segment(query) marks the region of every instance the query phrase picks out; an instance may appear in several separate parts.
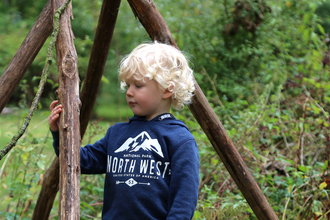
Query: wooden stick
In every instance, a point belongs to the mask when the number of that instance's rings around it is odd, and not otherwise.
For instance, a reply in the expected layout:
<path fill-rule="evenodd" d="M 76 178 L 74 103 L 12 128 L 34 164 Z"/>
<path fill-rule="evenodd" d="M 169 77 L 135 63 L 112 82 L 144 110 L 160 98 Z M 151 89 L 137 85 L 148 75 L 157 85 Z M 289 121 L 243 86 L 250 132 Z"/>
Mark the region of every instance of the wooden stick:
<path fill-rule="evenodd" d="M 223 126 L 214 112 L 196 81 L 195 82 L 196 90 L 192 105 L 190 105 L 190 109 L 196 119 L 204 131 L 216 151 L 232 177 L 244 196 L 258 218 L 263 220 L 270 219 L 274 220 L 278 218 L 265 197 L 251 174 L 245 164 L 225 130 Z M 156 40 L 162 42 L 171 44 L 177 48 L 177 47 L 166 23 L 160 14 L 152 0 L 128 0 L 129 3 L 135 15 L 140 21 L 147 31 L 152 40 Z"/>
<path fill-rule="evenodd" d="M 46 40 L 51 33 L 53 29 L 53 20 L 52 7 L 51 0 L 48 0 L 47 4 L 46 4 L 35 23 L 28 34 L 13 58 L 0 78 L 0 114 L 11 97 L 27 70 L 30 66 Z"/>
<path fill-rule="evenodd" d="M 101 57 L 107 55 L 109 50 L 110 44 L 118 12 L 118 10 L 121 0 L 115 0 L 113 1 L 103 1 L 103 3 L 93 46 L 89 64 L 83 88 L 80 96 L 82 104 L 80 119 L 80 129 L 81 137 L 83 137 L 89 121 L 95 102 L 97 92 L 101 79 L 106 61 L 106 57 Z M 59 161 L 56 156 L 51 166 L 47 170 L 34 212 L 32 220 L 47 220 L 49 216 L 54 200 L 58 190 L 59 182 Z"/>
<path fill-rule="evenodd" d="M 79 86 L 79 76 L 77 63 L 78 59 L 73 40 L 74 36 L 71 28 L 72 6 L 70 0 L 54 0 L 53 3 L 54 9 L 60 8 L 61 5 L 70 2 L 68 6 L 60 16 L 60 27 L 56 45 L 57 61 L 59 80 L 59 87 L 57 91 L 57 95 L 62 106 L 62 111 L 59 120 L 59 135 L 60 151 L 59 155 L 60 167 L 60 185 L 59 189 L 60 193 L 59 214 L 59 219 L 76 219 L 76 220 L 80 219 L 80 140 L 81 142 L 80 133 L 79 113 L 80 111 Z M 54 17 L 56 18 L 57 14 L 55 13 Z"/>
<path fill-rule="evenodd" d="M 100 85 L 101 81 L 111 42 L 113 33 L 117 18 L 119 7 L 122 0 L 115 0 L 111 1 L 103 1 L 103 6 L 102 6 L 98 24 L 92 49 L 86 76 L 84 80 L 84 84 L 80 95 L 82 103 L 80 122 L 81 124 L 81 136 L 83 137 L 92 114 L 95 103 Z"/>

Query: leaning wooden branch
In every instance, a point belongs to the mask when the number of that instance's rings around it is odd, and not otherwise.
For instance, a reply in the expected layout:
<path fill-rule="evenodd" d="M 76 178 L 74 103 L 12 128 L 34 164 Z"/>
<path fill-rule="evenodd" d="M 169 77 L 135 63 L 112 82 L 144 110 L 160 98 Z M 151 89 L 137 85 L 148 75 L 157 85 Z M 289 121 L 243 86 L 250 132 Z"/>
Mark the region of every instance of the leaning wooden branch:
<path fill-rule="evenodd" d="M 33 101 L 29 111 L 25 119 L 25 120 L 20 129 L 17 133 L 12 139 L 10 143 L 2 150 L 0 152 L 0 160 L 14 147 L 21 136 L 23 135 L 27 128 L 39 102 L 44 88 L 45 83 L 47 79 L 49 68 L 52 62 L 52 51 L 54 47 L 57 38 L 59 27 L 59 18 L 61 14 L 67 6 L 69 1 L 68 2 L 63 4 L 56 12 L 54 18 L 54 30 L 52 35 L 52 39 L 48 48 L 48 54 L 47 56 L 45 65 L 42 72 L 41 78 L 36 95 Z"/>
<path fill-rule="evenodd" d="M 195 82 L 196 89 L 193 104 L 189 107 L 194 116 L 202 128 L 227 169 L 249 204 L 259 220 L 269 219 L 276 220 L 278 218 L 257 184 L 235 147 L 218 118 L 209 104 L 197 82 Z M 155 40 L 171 44 L 176 47 L 177 46 L 166 23 L 160 14 L 152 0 L 128 0 L 129 3 L 135 15 L 140 21 L 147 31 L 152 40 Z"/>
<path fill-rule="evenodd" d="M 0 78 L 0 114 L 3 109 L 11 97 L 26 72 L 30 66 L 46 40 L 52 32 L 53 28 L 53 20 L 52 7 L 51 0 L 49 0 L 45 6 L 40 14 L 38 18 L 24 40 L 13 58 L 3 73 Z"/>
<path fill-rule="evenodd" d="M 121 0 L 113 0 L 111 1 L 104 1 L 102 6 L 98 24 L 95 35 L 95 39 L 93 45 L 90 58 L 86 75 L 82 89 L 80 95 L 82 103 L 80 120 L 81 126 L 81 136 L 83 137 L 92 114 L 95 103 L 101 82 L 102 77 L 110 46 L 114 29 L 116 23 L 118 12 Z"/>

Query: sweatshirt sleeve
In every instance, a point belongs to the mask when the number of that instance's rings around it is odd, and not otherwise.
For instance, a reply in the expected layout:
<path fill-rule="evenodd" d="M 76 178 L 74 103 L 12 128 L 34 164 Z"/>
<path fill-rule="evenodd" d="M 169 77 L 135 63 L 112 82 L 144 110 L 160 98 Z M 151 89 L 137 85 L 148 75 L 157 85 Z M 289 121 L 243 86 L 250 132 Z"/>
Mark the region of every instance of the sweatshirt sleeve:
<path fill-rule="evenodd" d="M 53 145 L 55 153 L 57 156 L 58 158 L 59 156 L 59 131 L 52 131 L 50 130 L 53 137 Z"/>
<path fill-rule="evenodd" d="M 80 157 L 81 173 L 84 174 L 99 174 L 104 173 L 106 172 L 107 160 L 107 151 L 108 143 L 109 139 L 110 129 L 108 129 L 107 134 L 101 140 L 97 141 L 93 144 L 86 145 L 86 146 L 81 148 L 80 153 Z"/>
<path fill-rule="evenodd" d="M 110 129 L 108 129 L 106 136 L 101 139 L 102 140 L 96 141 L 94 144 L 90 144 L 80 148 L 80 159 L 81 173 L 84 174 L 96 174 L 105 173 L 106 169 L 107 159 L 107 150 L 108 136 L 110 132 Z M 56 155 L 59 156 L 59 131 L 54 131 L 56 132 L 51 131 L 53 138 L 53 145 Z"/>
<path fill-rule="evenodd" d="M 199 157 L 197 145 L 195 140 L 189 140 L 179 147 L 176 151 L 172 157 L 171 162 L 171 174 L 170 191 L 169 200 L 170 208 L 167 220 L 176 220 L 178 219 L 183 220 L 188 219 L 192 219 L 194 214 L 197 203 L 198 196 L 199 178 Z"/>

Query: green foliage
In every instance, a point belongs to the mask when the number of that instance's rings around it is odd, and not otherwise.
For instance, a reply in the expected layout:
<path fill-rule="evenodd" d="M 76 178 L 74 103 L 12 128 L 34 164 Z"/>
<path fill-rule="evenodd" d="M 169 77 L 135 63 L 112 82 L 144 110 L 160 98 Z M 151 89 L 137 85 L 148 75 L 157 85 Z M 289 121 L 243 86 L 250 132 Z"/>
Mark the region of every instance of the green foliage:
<path fill-rule="evenodd" d="M 37 120 L 32 120 L 31 124 L 33 129 L 27 131 L 20 140 L 17 145 L 4 159 L 0 161 L 0 197 L 3 198 L 0 204 L 1 216 L 4 216 L 8 219 L 29 219 L 26 213 L 30 213 L 34 206 L 39 193 L 46 165 L 48 165 L 54 157 L 54 154 L 50 157 L 45 156 L 50 152 L 48 147 L 52 140 L 44 128 L 40 130 L 38 126 L 42 125 L 47 126 L 44 119 L 46 116 L 42 114 L 36 116 Z M 16 131 L 15 121 L 19 127 L 24 119 L 20 114 L 25 114 L 17 110 L 17 114 L 4 117 L 0 117 L 1 125 L 7 127 L 3 127 L 0 131 L 0 142 L 2 147 L 8 142 Z"/>
<path fill-rule="evenodd" d="M 47 117 L 50 112 L 37 112 L 34 118 L 32 119 L 30 128 L 24 136 L 20 140 L 17 146 L 4 159 L 0 161 L 0 197 L 4 199 L 0 203 L 0 216 L 6 219 L 31 219 L 34 208 L 36 202 L 40 191 L 44 173 L 48 168 L 55 157 L 52 145 L 52 138 L 48 130 Z M 100 175 L 87 175 L 81 177 L 81 219 L 90 219 L 90 215 L 100 218 L 102 210 L 103 188 L 104 176 Z M 0 147 L 8 143 L 24 119 L 25 111 L 17 109 L 12 114 L 4 116 L 0 116 Z M 99 120 L 92 123 L 87 130 L 85 137 L 82 144 L 92 143 L 104 136 L 108 127 L 110 126 L 108 122 Z M 58 196 L 54 203 L 54 207 L 51 212 L 51 216 L 56 216 L 58 212 Z"/>

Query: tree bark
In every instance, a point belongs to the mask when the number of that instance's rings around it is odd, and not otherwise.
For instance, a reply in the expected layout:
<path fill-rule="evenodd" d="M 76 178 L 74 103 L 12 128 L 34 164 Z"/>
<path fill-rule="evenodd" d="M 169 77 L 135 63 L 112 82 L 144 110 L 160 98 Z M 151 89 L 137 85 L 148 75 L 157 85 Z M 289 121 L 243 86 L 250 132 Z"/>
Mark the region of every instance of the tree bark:
<path fill-rule="evenodd" d="M 79 87 L 79 77 L 77 63 L 78 58 L 73 40 L 74 36 L 71 27 L 70 15 L 73 19 L 72 12 L 72 4 L 70 3 L 60 17 L 60 27 L 56 47 L 57 61 L 59 80 L 59 87 L 57 91 L 59 102 L 63 105 L 59 120 L 60 146 L 60 153 L 59 157 L 60 165 L 60 185 L 59 189 L 60 193 L 59 214 L 59 219 L 63 220 L 65 219 L 76 220 L 80 220 L 80 133 L 79 114 L 80 110 Z M 53 0 L 54 9 L 54 13 L 65 1 L 63 0 Z"/>
<path fill-rule="evenodd" d="M 195 85 L 196 89 L 193 101 L 193 103 L 189 106 L 191 111 L 204 131 L 216 151 L 232 177 L 249 204 L 258 218 L 263 220 L 268 219 L 274 220 L 278 218 L 252 176 L 234 145 L 225 130 L 223 126 L 217 117 L 200 88 L 197 82 L 195 80 Z M 147 31 L 152 40 L 156 40 L 165 43 L 169 43 L 178 48 L 172 36 L 166 23 L 160 14 L 152 0 L 128 0 L 129 3 L 135 15 L 140 21 Z"/>
<path fill-rule="evenodd" d="M 51 0 L 49 0 L 46 4 L 35 23 L 28 34 L 18 50 L 4 72 L 0 78 L 0 114 L 11 97 L 27 70 L 30 66 L 46 40 L 52 31 L 53 27 L 53 22 L 52 5 Z"/>
<path fill-rule="evenodd" d="M 112 1 L 103 1 L 103 3 L 99 19 L 89 64 L 81 94 L 80 94 L 82 105 L 80 119 L 80 129 L 81 137 L 83 137 L 90 119 L 101 80 L 102 77 L 107 55 L 109 50 L 113 32 L 121 0 L 114 0 Z M 52 164 L 48 169 L 45 176 L 41 190 L 37 201 L 32 220 L 44 220 L 48 219 L 54 200 L 58 190 L 59 180 L 59 162 L 58 158 L 55 158 Z"/>

